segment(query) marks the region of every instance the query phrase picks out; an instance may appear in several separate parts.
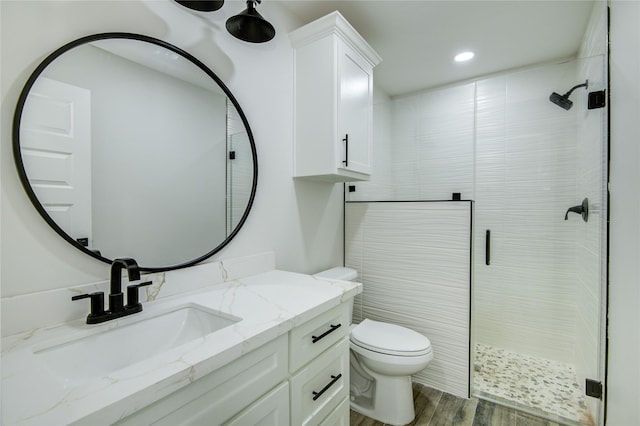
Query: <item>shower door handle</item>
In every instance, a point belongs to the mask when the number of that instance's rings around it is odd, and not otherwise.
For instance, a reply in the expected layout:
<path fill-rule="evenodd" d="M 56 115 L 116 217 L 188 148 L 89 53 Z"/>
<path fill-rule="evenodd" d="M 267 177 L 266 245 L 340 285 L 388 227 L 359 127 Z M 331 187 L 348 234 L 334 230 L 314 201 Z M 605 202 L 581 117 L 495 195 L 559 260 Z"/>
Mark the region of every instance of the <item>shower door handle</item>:
<path fill-rule="evenodd" d="M 490 265 L 490 236 L 491 232 L 488 228 L 486 231 L 485 242 L 485 263 L 486 265 Z"/>

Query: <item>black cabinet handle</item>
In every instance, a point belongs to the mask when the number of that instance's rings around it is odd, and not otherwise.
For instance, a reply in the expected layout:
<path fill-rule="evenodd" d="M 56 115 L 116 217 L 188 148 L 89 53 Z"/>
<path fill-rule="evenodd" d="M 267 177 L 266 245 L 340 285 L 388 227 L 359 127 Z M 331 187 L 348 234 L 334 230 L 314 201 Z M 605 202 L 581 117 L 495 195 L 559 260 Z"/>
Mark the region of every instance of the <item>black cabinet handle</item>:
<path fill-rule="evenodd" d="M 341 325 L 340 323 L 336 325 L 331 324 L 330 326 L 331 328 L 319 336 L 312 336 L 312 343 L 315 343 L 323 338 L 337 329 L 341 327 Z"/>
<path fill-rule="evenodd" d="M 332 375 L 330 376 L 332 380 L 324 387 L 318 392 L 314 391 L 312 392 L 314 396 L 313 397 L 314 402 L 316 400 L 326 391 L 335 383 L 342 377 L 342 374 L 338 374 L 337 376 Z"/>
<path fill-rule="evenodd" d="M 348 145 L 349 141 L 348 134 L 346 134 L 342 141 L 345 142 L 345 160 L 341 161 L 345 164 L 345 167 L 348 167 Z"/>
<path fill-rule="evenodd" d="M 127 303 L 126 308 L 130 309 L 142 304 L 139 303 L 139 294 L 138 289 L 145 286 L 151 285 L 153 281 L 144 282 L 139 284 L 131 285 L 127 286 Z"/>
<path fill-rule="evenodd" d="M 486 230 L 485 247 L 485 263 L 486 265 L 490 265 L 490 235 L 491 231 L 488 229 Z"/>

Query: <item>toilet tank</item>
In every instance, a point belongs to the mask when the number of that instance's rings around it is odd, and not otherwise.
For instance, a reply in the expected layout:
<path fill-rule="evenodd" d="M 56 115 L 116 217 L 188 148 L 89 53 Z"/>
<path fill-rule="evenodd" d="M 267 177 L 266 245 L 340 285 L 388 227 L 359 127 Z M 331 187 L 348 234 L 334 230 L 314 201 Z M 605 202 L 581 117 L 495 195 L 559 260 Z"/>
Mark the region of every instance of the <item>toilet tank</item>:
<path fill-rule="evenodd" d="M 358 275 L 357 271 L 354 269 L 346 267 L 336 267 L 314 274 L 314 276 L 318 278 L 329 279 L 334 279 L 346 281 L 352 281 L 356 279 Z"/>
<path fill-rule="evenodd" d="M 357 270 L 351 268 L 345 267 L 336 267 L 317 273 L 312 276 L 323 279 L 332 280 L 354 281 L 358 276 Z M 351 298 L 349 303 L 350 311 L 350 315 L 349 320 L 351 325 L 353 318 L 354 298 Z"/>

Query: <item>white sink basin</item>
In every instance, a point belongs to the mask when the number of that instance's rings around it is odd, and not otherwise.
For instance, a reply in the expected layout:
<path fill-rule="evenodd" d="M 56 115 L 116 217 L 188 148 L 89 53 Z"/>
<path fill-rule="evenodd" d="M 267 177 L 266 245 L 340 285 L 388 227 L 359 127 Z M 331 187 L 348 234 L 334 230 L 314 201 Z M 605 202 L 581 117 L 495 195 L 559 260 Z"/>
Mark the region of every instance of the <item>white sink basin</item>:
<path fill-rule="evenodd" d="M 228 314 L 211 310 L 194 304 L 180 306 L 168 311 L 136 321 L 135 316 L 123 318 L 113 327 L 82 338 L 34 351 L 35 358 L 53 373 L 66 381 L 75 382 L 82 382 L 106 375 L 124 368 L 229 326 L 241 320 Z"/>

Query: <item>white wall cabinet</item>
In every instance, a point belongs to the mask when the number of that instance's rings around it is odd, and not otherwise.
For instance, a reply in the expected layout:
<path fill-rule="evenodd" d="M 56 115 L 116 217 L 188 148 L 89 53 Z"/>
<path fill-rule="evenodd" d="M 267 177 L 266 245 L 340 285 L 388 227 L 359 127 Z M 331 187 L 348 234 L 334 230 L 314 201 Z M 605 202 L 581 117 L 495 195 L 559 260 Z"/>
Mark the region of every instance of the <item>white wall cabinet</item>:
<path fill-rule="evenodd" d="M 372 170 L 373 69 L 382 59 L 345 19 L 336 11 L 292 32 L 290 38 L 294 51 L 294 177 L 309 178 L 334 182 L 368 180 Z"/>
<path fill-rule="evenodd" d="M 348 391 L 349 387 L 349 303 L 345 302 L 313 318 L 283 335 L 185 387 L 148 406 L 117 423 L 119 425 L 243 425 L 348 425 L 349 419 Z"/>

